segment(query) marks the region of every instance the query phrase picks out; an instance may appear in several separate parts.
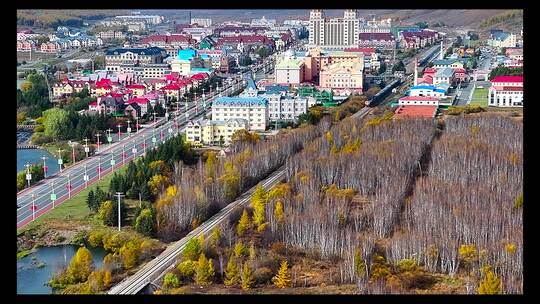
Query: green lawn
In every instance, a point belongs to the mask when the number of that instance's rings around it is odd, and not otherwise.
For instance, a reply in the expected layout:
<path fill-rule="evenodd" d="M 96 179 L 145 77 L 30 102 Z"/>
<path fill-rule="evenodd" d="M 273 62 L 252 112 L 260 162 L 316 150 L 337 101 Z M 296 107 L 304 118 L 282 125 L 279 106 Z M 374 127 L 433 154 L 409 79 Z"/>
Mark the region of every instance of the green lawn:
<path fill-rule="evenodd" d="M 470 102 L 470 105 L 478 105 L 483 107 L 487 107 L 488 105 L 488 89 L 486 88 L 475 88 L 472 98 Z"/>
<path fill-rule="evenodd" d="M 18 230 L 17 235 L 25 231 L 36 227 L 48 222 L 55 222 L 59 224 L 63 221 L 67 225 L 82 221 L 90 223 L 99 224 L 97 220 L 91 216 L 91 211 L 87 208 L 86 199 L 90 190 L 94 190 L 99 186 L 103 191 L 108 191 L 110 182 L 114 173 L 109 173 L 109 174 L 96 183 L 83 190 L 62 203 L 58 206 L 38 218 L 33 222 Z M 127 164 L 113 172 L 124 173 L 127 169 Z"/>

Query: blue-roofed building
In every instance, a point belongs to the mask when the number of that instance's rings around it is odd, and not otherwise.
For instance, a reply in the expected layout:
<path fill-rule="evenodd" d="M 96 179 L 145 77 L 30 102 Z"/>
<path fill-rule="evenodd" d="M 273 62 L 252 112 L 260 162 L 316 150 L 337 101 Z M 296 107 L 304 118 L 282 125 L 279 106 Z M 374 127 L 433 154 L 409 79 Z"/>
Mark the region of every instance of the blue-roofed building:
<path fill-rule="evenodd" d="M 261 97 L 245 97 L 238 96 L 234 97 L 220 97 L 215 100 L 212 105 L 212 120 L 225 120 L 239 118 L 248 120 L 250 130 L 263 131 L 265 130 L 269 122 L 268 107 L 268 100 Z"/>
<path fill-rule="evenodd" d="M 497 30 L 491 30 L 490 35 L 490 39 L 489 37 L 488 44 L 489 46 L 501 48 L 516 47 L 517 42 L 517 38 L 516 35 L 511 33 L 505 32 L 501 30 L 495 29 Z"/>
<path fill-rule="evenodd" d="M 441 98 L 446 98 L 449 87 L 449 84 L 443 83 L 442 83 L 438 85 L 422 84 L 411 87 L 407 92 L 407 95 L 412 96 L 423 96 Z"/>
<path fill-rule="evenodd" d="M 452 84 L 454 80 L 454 69 L 447 67 L 443 68 L 438 69 L 433 78 L 433 84 L 435 85 L 444 84 L 442 83 Z"/>
<path fill-rule="evenodd" d="M 183 50 L 179 50 L 178 53 L 177 59 L 182 60 L 193 60 L 197 55 L 197 51 L 193 49 L 185 49 Z"/>
<path fill-rule="evenodd" d="M 247 85 L 243 92 L 240 95 L 244 97 L 257 97 L 259 91 L 254 81 L 251 77 L 244 77 L 247 83 Z"/>
<path fill-rule="evenodd" d="M 434 60 L 433 63 L 433 68 L 439 69 L 440 68 L 464 68 L 465 63 L 461 60 L 457 58 L 453 58 L 455 59 L 442 59 Z"/>

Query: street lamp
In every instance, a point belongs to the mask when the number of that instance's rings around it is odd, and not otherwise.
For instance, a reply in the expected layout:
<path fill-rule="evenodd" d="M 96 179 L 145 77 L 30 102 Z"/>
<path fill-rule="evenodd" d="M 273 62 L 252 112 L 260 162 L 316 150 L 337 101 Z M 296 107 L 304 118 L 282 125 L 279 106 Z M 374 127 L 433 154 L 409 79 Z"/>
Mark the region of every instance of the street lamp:
<path fill-rule="evenodd" d="M 84 167 L 84 174 L 83 178 L 85 182 L 85 188 L 87 188 L 88 184 L 89 176 L 88 178 L 87 169 L 87 164 L 85 164 Z"/>
<path fill-rule="evenodd" d="M 132 141 L 133 145 L 132 152 L 134 156 L 133 157 L 135 158 L 137 151 L 136 145 L 135 144 L 135 140 Z"/>
<path fill-rule="evenodd" d="M 54 191 L 54 181 L 52 181 L 51 186 L 51 193 L 50 198 L 52 202 L 52 208 L 56 207 L 55 206 L 56 195 Z"/>
<path fill-rule="evenodd" d="M 107 139 L 108 141 L 110 145 L 112 141 L 112 137 L 111 135 L 112 129 L 108 128 L 110 129 L 105 130 L 108 132 L 108 135 Z"/>
<path fill-rule="evenodd" d="M 146 152 L 146 147 L 145 134 L 143 134 L 143 141 L 142 145 L 143 149 L 143 153 L 145 156 Z"/>
<path fill-rule="evenodd" d="M 67 186 L 68 192 L 68 198 L 72 197 L 71 196 L 71 187 L 70 174 L 68 174 L 68 182 Z"/>
<path fill-rule="evenodd" d="M 98 180 L 102 179 L 101 178 L 101 156 L 99 156 L 98 165 Z"/>
<path fill-rule="evenodd" d="M 58 157 L 59 171 L 62 172 L 62 168 L 63 160 L 61 155 L 62 154 L 60 153 L 64 151 L 63 149 L 59 149 L 57 150 L 58 154 Z"/>
<path fill-rule="evenodd" d="M 155 109 L 153 113 L 154 119 L 154 125 L 156 122 L 156 114 Z"/>
<path fill-rule="evenodd" d="M 95 135 L 97 138 L 97 151 L 95 152 L 99 152 L 100 147 L 100 143 L 99 139 L 101 135 L 102 134 L 98 133 Z"/>
<path fill-rule="evenodd" d="M 125 143 L 122 147 L 122 163 L 124 166 L 125 160 Z"/>
<path fill-rule="evenodd" d="M 84 150 L 85 150 L 86 158 L 88 158 L 89 149 L 88 144 L 88 138 L 85 138 L 84 141 L 85 141 L 85 145 Z"/>
<path fill-rule="evenodd" d="M 128 128 L 127 126 L 128 137 L 132 136 L 131 135 L 131 130 L 130 125 L 131 121 L 129 119 L 127 122 Z"/>
<path fill-rule="evenodd" d="M 48 168 L 46 164 L 46 160 L 49 158 L 44 156 L 40 158 L 43 160 L 43 164 L 44 178 L 47 178 L 47 170 Z"/>
<path fill-rule="evenodd" d="M 35 203 L 35 193 L 32 193 L 32 208 L 31 206 L 32 210 L 32 221 L 36 220 L 35 219 L 35 208 L 36 210 Z"/>
<path fill-rule="evenodd" d="M 68 143 L 72 148 L 72 164 L 75 164 L 75 149 L 74 151 L 75 143 L 70 141 Z"/>
<path fill-rule="evenodd" d="M 154 128 L 153 133 L 152 141 L 154 145 L 154 149 L 156 146 L 156 144 L 157 140 L 155 136 L 155 130 Z"/>
<path fill-rule="evenodd" d="M 140 132 L 139 131 L 139 122 L 138 124 L 139 117 L 136 117 L 136 133 Z"/>
<path fill-rule="evenodd" d="M 119 124 L 117 125 L 118 129 L 118 141 L 122 140 L 121 139 L 121 129 L 120 131 L 121 125 Z"/>
<path fill-rule="evenodd" d="M 27 164 L 25 166 L 27 167 L 27 171 L 26 178 L 28 185 L 28 187 L 30 187 L 31 175 L 31 174 L 29 169 L 30 165 L 28 161 Z"/>

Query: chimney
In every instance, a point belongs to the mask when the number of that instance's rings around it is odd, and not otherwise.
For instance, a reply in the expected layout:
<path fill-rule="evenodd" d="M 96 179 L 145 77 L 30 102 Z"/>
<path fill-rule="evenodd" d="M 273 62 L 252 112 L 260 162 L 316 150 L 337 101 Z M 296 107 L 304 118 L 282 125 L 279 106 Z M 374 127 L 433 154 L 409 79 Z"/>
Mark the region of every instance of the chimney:
<path fill-rule="evenodd" d="M 441 40 L 440 45 L 440 50 L 439 59 L 442 60 L 444 55 L 443 52 L 443 40 Z"/>
<path fill-rule="evenodd" d="M 418 83 L 418 59 L 416 58 L 415 57 L 414 73 L 414 85 L 415 87 Z"/>

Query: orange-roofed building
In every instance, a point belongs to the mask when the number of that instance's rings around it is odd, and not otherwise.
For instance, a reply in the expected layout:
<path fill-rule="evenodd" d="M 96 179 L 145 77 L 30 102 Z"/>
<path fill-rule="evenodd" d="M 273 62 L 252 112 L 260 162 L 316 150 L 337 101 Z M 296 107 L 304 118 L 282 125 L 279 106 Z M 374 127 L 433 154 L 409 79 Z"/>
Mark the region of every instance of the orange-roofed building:
<path fill-rule="evenodd" d="M 435 118 L 437 111 L 438 106 L 409 106 L 398 106 L 394 114 L 394 119 L 405 118 Z"/>

